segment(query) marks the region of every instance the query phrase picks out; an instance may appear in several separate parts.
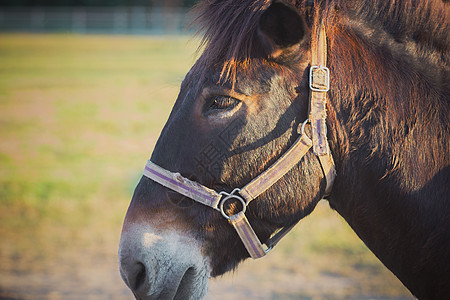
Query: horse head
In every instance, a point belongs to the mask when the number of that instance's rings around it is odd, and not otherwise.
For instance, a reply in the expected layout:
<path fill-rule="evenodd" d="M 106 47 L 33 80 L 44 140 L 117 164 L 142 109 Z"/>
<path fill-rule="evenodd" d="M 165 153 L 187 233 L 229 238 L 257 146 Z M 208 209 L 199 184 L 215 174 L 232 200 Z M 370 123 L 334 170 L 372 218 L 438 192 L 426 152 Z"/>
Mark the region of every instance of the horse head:
<path fill-rule="evenodd" d="M 300 136 L 299 127 L 308 117 L 308 98 L 309 30 L 303 17 L 291 6 L 276 2 L 268 7 L 243 9 L 258 11 L 253 17 L 258 19 L 258 26 L 251 35 L 252 51 L 245 57 L 236 54 L 229 58 L 213 49 L 206 49 L 184 80 L 177 100 L 152 154 L 151 161 L 168 170 L 179 173 L 185 177 L 217 191 L 231 192 L 235 187 L 242 187 L 279 159 Z M 234 268 L 249 255 L 234 229 L 220 213 L 170 190 L 143 176 L 137 187 L 125 219 L 120 247 L 121 276 L 139 299 L 199 299 L 207 292 L 208 277 L 220 275 Z M 324 194 L 326 182 L 319 162 L 312 152 L 308 152 L 290 171 L 248 206 L 246 215 L 260 240 L 264 242 L 278 229 L 293 224 L 310 213 Z M 227 201 L 225 210 L 230 214 L 241 205 L 238 200 Z"/>

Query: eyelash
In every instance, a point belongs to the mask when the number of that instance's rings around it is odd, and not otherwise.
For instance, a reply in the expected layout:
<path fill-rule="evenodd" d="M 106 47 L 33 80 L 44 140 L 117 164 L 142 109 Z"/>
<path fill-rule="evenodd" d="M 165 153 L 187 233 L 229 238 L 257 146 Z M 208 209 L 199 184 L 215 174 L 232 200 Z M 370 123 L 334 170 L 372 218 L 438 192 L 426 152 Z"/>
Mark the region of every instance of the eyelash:
<path fill-rule="evenodd" d="M 212 110 L 225 110 L 234 108 L 240 102 L 238 99 L 228 96 L 216 95 L 211 98 L 211 103 L 209 109 Z"/>

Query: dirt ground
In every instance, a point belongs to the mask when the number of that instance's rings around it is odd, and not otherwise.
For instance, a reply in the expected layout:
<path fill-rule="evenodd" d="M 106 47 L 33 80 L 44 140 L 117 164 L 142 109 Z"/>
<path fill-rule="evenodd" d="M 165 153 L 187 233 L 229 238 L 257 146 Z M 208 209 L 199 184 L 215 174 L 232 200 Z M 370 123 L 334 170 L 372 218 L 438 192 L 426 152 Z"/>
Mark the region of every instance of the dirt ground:
<path fill-rule="evenodd" d="M 38 270 L 29 271 L 15 268 L 14 264 L 29 260 L 31 264 L 43 258 L 37 257 L 32 258 L 20 257 L 11 258 L 10 265 L 7 269 L 3 266 L 0 272 L 0 299 L 133 299 L 132 295 L 120 278 L 118 270 L 117 259 L 113 256 L 106 256 L 96 253 L 83 252 L 78 254 L 76 260 L 69 257 L 48 262 Z M 324 272 L 310 276 L 301 272 L 272 267 L 270 262 L 247 262 L 239 271 L 211 281 L 210 290 L 206 299 L 281 299 L 414 299 L 405 295 L 392 296 L 364 294 L 357 278 L 342 276 L 338 274 Z M 274 259 L 268 256 L 269 261 Z"/>
<path fill-rule="evenodd" d="M 0 299 L 133 299 L 132 295 L 120 278 L 116 253 L 119 239 L 120 229 L 119 224 L 107 234 L 99 234 L 95 228 L 81 228 L 78 232 L 47 230 L 51 237 L 45 235 L 45 230 L 33 233 L 24 232 L 20 235 L 14 234 L 3 234 L 7 242 L 0 247 Z M 367 261 L 358 253 L 360 264 L 355 264 L 350 256 L 339 259 L 339 256 L 303 254 L 305 247 L 297 238 L 318 225 L 324 213 L 328 213 L 325 205 L 320 205 L 317 218 L 311 217 L 292 232 L 265 258 L 255 261 L 248 260 L 239 267 L 237 271 L 212 280 L 207 299 L 389 299 L 414 299 L 395 277 L 378 262 Z"/>

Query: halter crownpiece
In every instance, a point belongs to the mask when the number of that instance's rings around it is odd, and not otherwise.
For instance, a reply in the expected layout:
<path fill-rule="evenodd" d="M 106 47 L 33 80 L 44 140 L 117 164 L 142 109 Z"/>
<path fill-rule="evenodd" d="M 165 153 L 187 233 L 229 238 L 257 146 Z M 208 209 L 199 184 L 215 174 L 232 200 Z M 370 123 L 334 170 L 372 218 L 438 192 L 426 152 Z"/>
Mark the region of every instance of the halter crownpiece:
<path fill-rule="evenodd" d="M 246 209 L 250 202 L 268 189 L 296 165 L 304 157 L 312 146 L 314 153 L 319 159 L 326 181 L 325 195 L 329 195 L 335 176 L 335 167 L 328 145 L 326 129 L 326 100 L 329 87 L 330 73 L 326 65 L 326 37 L 325 30 L 322 23 L 318 35 L 317 40 L 313 37 L 311 46 L 312 58 L 310 70 L 310 109 L 309 118 L 302 124 L 299 137 L 289 149 L 270 167 L 242 188 L 236 188 L 230 193 L 223 191 L 219 193 L 194 181 L 189 180 L 180 174 L 169 171 L 155 164 L 149 160 L 144 169 L 143 175 L 156 182 L 170 189 L 221 212 L 224 217 L 233 225 L 247 250 L 253 259 L 261 258 L 267 254 L 296 224 L 282 228 L 266 242 L 264 247 L 245 216 Z M 236 200 L 242 203 L 242 210 L 234 215 L 227 215 L 224 209 L 224 204 L 230 200 Z M 311 123 L 312 140 L 304 133 L 305 125 L 310 121 Z"/>

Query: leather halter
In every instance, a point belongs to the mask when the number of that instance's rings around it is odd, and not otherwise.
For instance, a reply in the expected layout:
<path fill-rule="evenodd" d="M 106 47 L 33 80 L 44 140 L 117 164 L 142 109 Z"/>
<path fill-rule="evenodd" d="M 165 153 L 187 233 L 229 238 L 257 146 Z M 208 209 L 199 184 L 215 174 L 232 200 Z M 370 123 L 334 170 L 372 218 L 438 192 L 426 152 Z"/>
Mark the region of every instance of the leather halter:
<path fill-rule="evenodd" d="M 242 188 L 236 188 L 231 193 L 223 192 L 217 192 L 194 181 L 189 180 L 178 173 L 171 172 L 155 164 L 149 160 L 144 170 L 143 175 L 166 187 L 205 205 L 221 212 L 224 217 L 233 225 L 250 255 L 254 259 L 260 258 L 266 255 L 296 224 L 282 228 L 266 242 L 264 247 L 257 236 L 246 218 L 245 213 L 248 204 L 269 188 L 297 164 L 312 147 L 314 153 L 319 159 L 326 181 L 325 196 L 330 193 L 336 175 L 334 163 L 330 151 L 327 139 L 326 114 L 326 101 L 330 75 L 326 63 L 327 50 L 325 29 L 322 24 L 317 34 L 312 36 L 311 47 L 311 62 L 309 82 L 310 90 L 310 109 L 309 118 L 301 125 L 300 136 L 288 150 L 270 167 Z M 231 199 L 241 202 L 243 210 L 233 215 L 227 215 L 224 209 L 224 204 Z M 304 126 L 311 121 L 312 140 L 304 133 Z"/>

